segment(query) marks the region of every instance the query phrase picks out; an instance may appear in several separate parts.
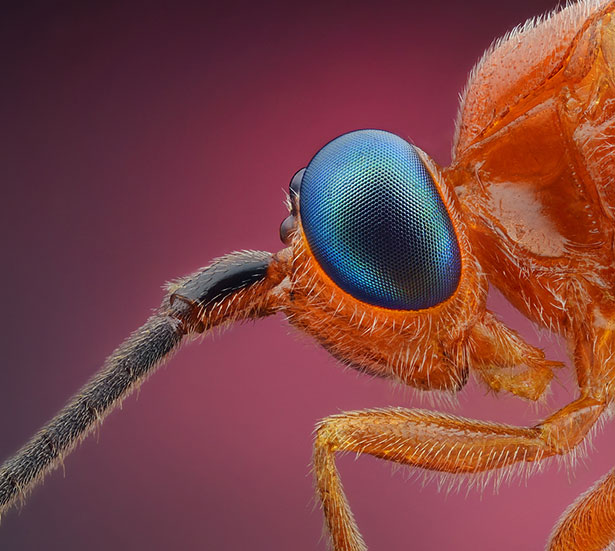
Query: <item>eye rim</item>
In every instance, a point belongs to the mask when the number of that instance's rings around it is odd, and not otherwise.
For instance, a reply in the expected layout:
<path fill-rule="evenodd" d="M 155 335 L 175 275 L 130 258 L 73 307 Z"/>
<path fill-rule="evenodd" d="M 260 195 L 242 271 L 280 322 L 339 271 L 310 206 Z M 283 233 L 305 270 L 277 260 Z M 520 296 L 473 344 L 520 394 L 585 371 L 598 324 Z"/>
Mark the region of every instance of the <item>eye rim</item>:
<path fill-rule="evenodd" d="M 458 266 L 455 282 L 447 296 L 438 302 L 418 308 L 406 308 L 390 307 L 365 300 L 356 296 L 350 291 L 343 288 L 325 269 L 314 252 L 306 234 L 299 201 L 296 217 L 301 241 L 320 277 L 339 293 L 362 306 L 392 314 L 413 315 L 428 313 L 444 309 L 457 299 L 467 277 L 466 266 L 478 264 L 472 254 L 462 217 L 460 203 L 453 190 L 451 184 L 444 176 L 437 164 L 421 149 L 410 141 L 392 132 L 380 129 L 368 128 L 348 131 L 337 136 L 318 149 L 311 159 L 306 168 L 296 174 L 302 173 L 301 184 L 306 171 L 319 153 L 333 142 L 349 134 L 365 131 L 374 131 L 388 134 L 402 141 L 415 153 L 426 172 L 440 201 L 445 213 L 445 219 L 448 220 L 451 240 L 457 249 L 456 262 Z"/>

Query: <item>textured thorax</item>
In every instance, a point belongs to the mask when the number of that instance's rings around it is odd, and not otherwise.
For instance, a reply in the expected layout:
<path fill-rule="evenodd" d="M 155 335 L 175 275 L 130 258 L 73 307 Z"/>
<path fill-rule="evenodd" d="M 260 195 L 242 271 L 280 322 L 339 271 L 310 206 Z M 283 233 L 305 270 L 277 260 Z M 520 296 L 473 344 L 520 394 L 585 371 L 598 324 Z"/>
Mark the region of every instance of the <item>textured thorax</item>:
<path fill-rule="evenodd" d="M 592 289 L 601 288 L 606 301 L 613 286 L 613 226 L 615 210 L 615 192 L 611 183 L 615 174 L 612 152 L 608 144 L 615 130 L 614 25 L 609 7 L 594 2 L 569 7 L 540 27 L 522 29 L 489 52 L 475 70 L 461 112 L 452 165 L 446 173 L 453 182 L 466 214 L 480 261 L 493 280 L 518 307 L 533 319 L 556 328 L 564 321 L 564 304 L 576 292 L 585 277 L 592 278 Z M 523 68 L 518 78 L 487 90 L 483 82 L 500 82 L 493 74 L 513 66 Z M 539 64 L 531 65 L 527 56 L 541 48 L 547 54 Z M 476 109 L 478 100 L 483 102 L 482 116 Z"/>

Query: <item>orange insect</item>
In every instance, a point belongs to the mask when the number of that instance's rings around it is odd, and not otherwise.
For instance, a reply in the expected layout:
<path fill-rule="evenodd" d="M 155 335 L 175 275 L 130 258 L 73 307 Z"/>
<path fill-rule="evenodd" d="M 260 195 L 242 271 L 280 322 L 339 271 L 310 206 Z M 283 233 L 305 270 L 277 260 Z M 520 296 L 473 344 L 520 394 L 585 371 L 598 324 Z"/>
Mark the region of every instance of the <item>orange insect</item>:
<path fill-rule="evenodd" d="M 334 550 L 356 551 L 365 547 L 343 492 L 334 459 L 337 452 L 365 453 L 394 462 L 436 472 L 473 475 L 535 462 L 572 452 L 607 411 L 613 391 L 613 234 L 615 198 L 607 185 L 614 172 L 611 156 L 615 45 L 614 2 L 581 2 L 512 33 L 487 52 L 473 73 L 463 97 L 451 166 L 440 170 L 424 152 L 387 133 L 370 130 L 347 134 L 326 145 L 290 182 L 290 216 L 282 223 L 281 236 L 287 247 L 276 254 L 243 251 L 218 259 L 205 269 L 171 284 L 159 310 L 108 359 L 103 368 L 77 396 L 0 470 L 0 513 L 26 494 L 186 336 L 238 321 L 284 313 L 294 325 L 312 336 L 340 360 L 363 371 L 426 390 L 458 391 L 472 370 L 490 386 L 535 401 L 544 393 L 557 366 L 486 310 L 487 280 L 495 284 L 520 311 L 537 323 L 563 335 L 571 343 L 580 397 L 537 425 L 525 428 L 482 422 L 427 411 L 396 408 L 352 412 L 323 419 L 316 431 L 314 462 L 317 487 Z M 615 540 L 615 472 L 610 473 L 568 510 L 552 535 L 549 550 L 600 550 Z"/>

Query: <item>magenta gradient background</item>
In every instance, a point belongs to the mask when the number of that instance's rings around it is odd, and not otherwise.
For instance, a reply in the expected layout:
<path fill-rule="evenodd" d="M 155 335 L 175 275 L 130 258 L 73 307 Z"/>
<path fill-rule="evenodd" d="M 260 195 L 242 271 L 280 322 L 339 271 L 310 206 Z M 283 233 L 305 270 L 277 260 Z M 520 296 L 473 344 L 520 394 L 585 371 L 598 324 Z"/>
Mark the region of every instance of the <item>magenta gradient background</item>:
<path fill-rule="evenodd" d="M 458 94 L 472 65 L 491 40 L 527 18 L 552 7 L 554 2 L 530 0 L 500 3 L 488 0 L 461 2 L 350 2 L 290 4 L 94 3 L 4 9 L 0 30 L 5 62 L 0 91 L 2 206 L 3 367 L 0 371 L 0 457 L 8 457 L 84 383 L 119 342 L 161 301 L 161 283 L 191 271 L 236 248 L 279 250 L 278 225 L 285 215 L 284 192 L 290 178 L 327 141 L 345 131 L 365 127 L 383 128 L 410 138 L 442 164 L 448 163 Z M 324 550 L 320 511 L 314 505 L 310 463 L 313 424 L 320 418 L 346 409 L 420 404 L 415 395 L 343 369 L 310 341 L 297 338 L 282 319 L 269 319 L 187 346 L 72 455 L 30 498 L 23 510 L 9 512 L 0 528 L 1 550 Z M 525 484 L 515 482 L 497 492 L 444 495 L 434 484 L 424 487 L 371 457 L 345 457 L 338 461 L 349 498 L 370 549 L 393 551 L 405 549 L 542 549 L 552 526 L 569 502 L 610 468 L 615 445 L 603 434 L 596 439 L 597 448 L 570 478 L 554 464 Z M 569 374 L 561 373 L 548 407 L 537 410 L 516 399 L 490 397 L 473 382 L 460 395 L 460 414 L 486 419 L 530 424 L 572 397 Z M 540 342 L 534 329 L 499 297 L 491 305 L 533 342 Z M 556 338 L 540 341 L 553 359 L 566 357 Z"/>

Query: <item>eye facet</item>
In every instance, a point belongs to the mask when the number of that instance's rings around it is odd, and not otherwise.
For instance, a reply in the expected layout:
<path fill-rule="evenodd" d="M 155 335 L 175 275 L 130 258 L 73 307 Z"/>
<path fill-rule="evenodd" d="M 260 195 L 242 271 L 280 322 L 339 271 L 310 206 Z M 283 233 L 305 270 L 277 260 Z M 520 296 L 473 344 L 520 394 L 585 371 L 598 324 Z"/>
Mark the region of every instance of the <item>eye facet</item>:
<path fill-rule="evenodd" d="M 434 306 L 448 299 L 457 288 L 461 274 L 461 258 L 458 240 L 445 205 L 435 183 L 413 146 L 394 134 L 379 130 L 358 130 L 338 137 L 323 147 L 310 162 L 302 178 L 299 200 L 301 225 L 311 252 L 324 271 L 336 285 L 359 300 L 383 308 L 416 311 Z"/>

